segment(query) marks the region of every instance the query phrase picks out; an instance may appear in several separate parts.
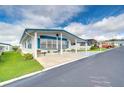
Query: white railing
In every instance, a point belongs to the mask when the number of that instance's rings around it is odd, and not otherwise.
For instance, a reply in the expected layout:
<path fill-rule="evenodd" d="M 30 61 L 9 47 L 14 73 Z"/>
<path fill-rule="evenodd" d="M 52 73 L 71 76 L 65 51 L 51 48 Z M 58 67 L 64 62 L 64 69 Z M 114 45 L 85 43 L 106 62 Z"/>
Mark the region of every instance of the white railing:
<path fill-rule="evenodd" d="M 77 47 L 78 50 L 85 50 L 87 47 L 88 50 L 92 47 L 90 46 L 85 47 L 87 46 L 81 46 L 71 45 L 73 46 L 69 46 L 71 47 L 65 50 L 69 50 L 74 49 Z"/>

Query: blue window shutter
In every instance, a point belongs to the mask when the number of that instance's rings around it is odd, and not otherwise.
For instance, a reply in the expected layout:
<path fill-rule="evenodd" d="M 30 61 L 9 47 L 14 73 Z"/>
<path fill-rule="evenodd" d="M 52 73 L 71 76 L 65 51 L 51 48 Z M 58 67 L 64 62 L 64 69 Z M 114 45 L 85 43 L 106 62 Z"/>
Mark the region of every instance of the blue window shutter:
<path fill-rule="evenodd" d="M 38 48 L 40 48 L 40 38 L 38 38 L 38 42 L 37 45 L 38 43 Z"/>

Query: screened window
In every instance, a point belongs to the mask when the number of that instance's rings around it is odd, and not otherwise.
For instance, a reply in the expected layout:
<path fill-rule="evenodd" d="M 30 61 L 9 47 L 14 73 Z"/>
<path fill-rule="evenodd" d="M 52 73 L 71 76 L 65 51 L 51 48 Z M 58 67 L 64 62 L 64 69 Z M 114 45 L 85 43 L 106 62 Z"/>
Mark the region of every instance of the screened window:
<path fill-rule="evenodd" d="M 32 41 L 33 40 L 29 39 L 27 41 L 28 45 L 27 46 L 30 50 L 32 47 Z"/>
<path fill-rule="evenodd" d="M 46 39 L 41 39 L 40 42 L 40 48 L 46 49 Z"/>
<path fill-rule="evenodd" d="M 25 41 L 24 46 L 26 49 L 26 43 Z"/>
<path fill-rule="evenodd" d="M 40 48 L 45 49 L 53 49 L 53 50 L 57 48 L 57 47 L 56 44 L 57 46 L 56 41 L 57 43 L 56 37 L 53 37 L 49 36 L 51 37 L 47 36 L 41 36 L 40 39 Z M 63 49 L 66 48 L 67 48 L 67 40 L 63 39 L 62 41 L 63 47 L 62 45 Z M 58 42 L 58 47 L 60 50 L 60 44 L 61 44 L 59 39 Z"/>

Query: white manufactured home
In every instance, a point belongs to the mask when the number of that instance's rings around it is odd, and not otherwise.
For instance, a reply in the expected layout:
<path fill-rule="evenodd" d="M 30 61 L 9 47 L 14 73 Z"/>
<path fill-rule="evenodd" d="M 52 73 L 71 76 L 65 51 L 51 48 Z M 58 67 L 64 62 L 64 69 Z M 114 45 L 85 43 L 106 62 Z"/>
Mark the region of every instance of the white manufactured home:
<path fill-rule="evenodd" d="M 11 51 L 12 49 L 12 45 L 5 43 L 0 43 L 0 51 L 2 52 Z"/>
<path fill-rule="evenodd" d="M 20 47 L 23 53 L 29 53 L 33 54 L 33 55 L 36 59 L 39 52 L 40 50 L 40 52 L 44 52 L 46 51 L 48 53 L 53 52 L 57 52 L 61 54 L 63 54 L 64 51 L 68 50 L 73 48 L 77 54 L 77 51 L 80 44 L 79 42 L 84 42 L 86 41 L 82 39 L 75 35 L 68 32 L 64 30 L 58 29 L 25 29 L 25 30 L 20 41 Z"/>

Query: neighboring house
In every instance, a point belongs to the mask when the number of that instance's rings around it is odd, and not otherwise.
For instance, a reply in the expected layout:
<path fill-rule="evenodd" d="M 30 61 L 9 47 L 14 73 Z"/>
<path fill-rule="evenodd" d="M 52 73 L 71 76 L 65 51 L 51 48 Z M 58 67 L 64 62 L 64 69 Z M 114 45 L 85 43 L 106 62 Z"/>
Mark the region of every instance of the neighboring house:
<path fill-rule="evenodd" d="M 44 51 L 49 52 L 56 52 L 56 51 L 62 54 L 64 50 L 65 52 L 66 48 L 68 51 L 68 49 L 72 49 L 73 46 L 73 50 L 74 48 L 76 53 L 78 49 L 77 45 L 78 47 L 78 42 L 84 42 L 86 41 L 82 39 L 64 30 L 58 29 L 25 29 L 25 30 L 20 41 L 20 46 L 22 50 L 23 53 L 29 53 L 33 54 L 33 55 L 36 59 L 39 51 L 44 52 Z"/>
<path fill-rule="evenodd" d="M 120 46 L 124 46 L 124 39 L 113 39 L 108 41 L 112 44 L 114 44 L 114 46 L 119 47 Z"/>
<path fill-rule="evenodd" d="M 86 39 L 85 42 L 79 42 L 78 45 L 79 46 L 81 50 L 85 50 L 87 48 L 88 51 L 91 47 L 92 46 L 94 46 L 92 45 L 99 43 L 94 39 Z"/>
<path fill-rule="evenodd" d="M 12 49 L 12 45 L 4 43 L 0 43 L 0 51 L 4 52 L 7 51 L 11 51 Z"/>
<path fill-rule="evenodd" d="M 124 46 L 124 39 L 110 39 L 112 40 L 107 40 L 102 42 L 102 45 L 108 45 L 117 47 L 122 46 Z"/>
<path fill-rule="evenodd" d="M 89 47 L 90 46 L 91 46 L 98 43 L 95 39 L 88 39 L 86 40 Z"/>

